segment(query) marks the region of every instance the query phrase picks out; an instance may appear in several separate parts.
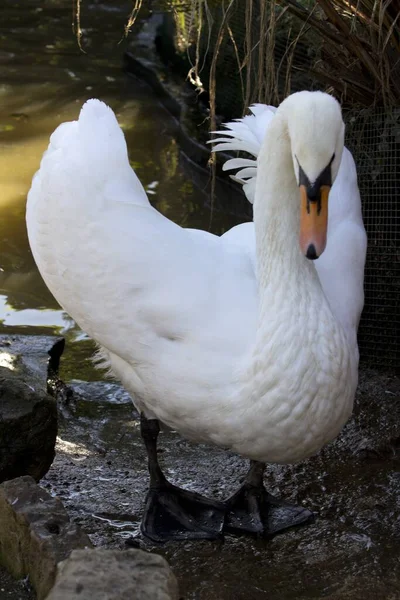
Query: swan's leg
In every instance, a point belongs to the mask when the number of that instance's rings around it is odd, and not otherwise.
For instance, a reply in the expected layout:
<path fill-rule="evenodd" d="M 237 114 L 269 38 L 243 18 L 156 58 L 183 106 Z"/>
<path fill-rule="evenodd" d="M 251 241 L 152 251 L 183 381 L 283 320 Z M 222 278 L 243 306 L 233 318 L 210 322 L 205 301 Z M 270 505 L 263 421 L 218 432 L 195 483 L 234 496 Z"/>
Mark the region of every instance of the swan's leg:
<path fill-rule="evenodd" d="M 305 508 L 285 503 L 279 500 L 267 492 L 263 483 L 263 476 L 266 464 L 251 460 L 250 468 L 240 489 L 225 502 L 227 511 L 224 531 L 236 533 L 252 533 L 259 536 L 271 537 L 289 528 L 312 522 L 314 513 Z"/>
<path fill-rule="evenodd" d="M 147 450 L 150 479 L 150 486 L 146 499 L 141 528 L 142 534 L 156 542 L 164 542 L 169 540 L 216 539 L 222 537 L 225 512 L 224 504 L 206 498 L 196 493 L 184 490 L 170 483 L 164 475 L 158 463 L 157 450 L 157 440 L 160 428 L 157 420 L 148 420 L 141 414 L 141 435 Z"/>

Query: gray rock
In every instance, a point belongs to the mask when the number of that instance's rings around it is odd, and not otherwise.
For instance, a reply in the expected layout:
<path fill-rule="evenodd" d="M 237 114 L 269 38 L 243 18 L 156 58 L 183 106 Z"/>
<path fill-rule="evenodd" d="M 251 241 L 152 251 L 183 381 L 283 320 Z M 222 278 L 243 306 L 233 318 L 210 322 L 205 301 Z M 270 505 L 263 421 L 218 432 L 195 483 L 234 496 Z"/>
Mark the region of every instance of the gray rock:
<path fill-rule="evenodd" d="M 166 560 L 159 555 L 133 549 L 123 551 L 119 550 L 114 550 L 94 549 L 96 550 L 74 550 L 70 558 L 59 565 L 56 583 L 46 600 L 155 600 L 178 600 L 179 596 L 177 581 Z"/>
<path fill-rule="evenodd" d="M 11 363 L 14 371 L 20 375 L 26 375 L 42 389 L 46 389 L 47 371 L 47 366 L 49 358 L 49 352 L 60 339 L 59 337 L 51 336 L 15 335 L 8 335 L 0 334 L 0 365 L 6 366 Z"/>
<path fill-rule="evenodd" d="M 49 396 L 35 378 L 30 377 L 27 373 L 21 374 L 5 367 L 0 367 L 0 482 L 25 475 L 31 475 L 37 482 L 47 472 L 54 458 L 54 450 L 57 432 L 57 408 L 55 400 Z"/>
<path fill-rule="evenodd" d="M 57 563 L 68 558 L 73 549 L 90 547 L 91 543 L 87 535 L 82 532 L 77 525 L 71 522 L 64 507 L 59 499 L 51 497 L 46 491 L 39 487 L 31 477 L 27 476 L 5 482 L 0 485 L 0 563 L 17 579 L 28 575 L 36 591 L 38 600 L 44 598 L 51 588 L 55 580 Z"/>

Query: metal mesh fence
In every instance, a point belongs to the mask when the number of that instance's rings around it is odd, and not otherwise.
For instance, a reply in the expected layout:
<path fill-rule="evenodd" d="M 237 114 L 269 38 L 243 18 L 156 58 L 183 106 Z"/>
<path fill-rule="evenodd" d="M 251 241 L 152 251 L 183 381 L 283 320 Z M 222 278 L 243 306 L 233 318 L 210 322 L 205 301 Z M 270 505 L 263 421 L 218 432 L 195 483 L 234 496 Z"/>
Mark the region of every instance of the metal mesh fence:
<path fill-rule="evenodd" d="M 358 180 L 362 201 L 364 221 L 368 236 L 368 246 L 365 276 L 365 306 L 359 330 L 359 344 L 362 358 L 376 365 L 391 368 L 399 367 L 400 361 L 400 317 L 399 308 L 400 284 L 400 108 L 391 109 L 369 109 L 361 111 L 354 110 L 345 114 L 346 126 L 346 144 L 353 154 L 357 166 Z"/>
<path fill-rule="evenodd" d="M 393 371 L 400 363 L 399 299 L 400 271 L 400 108 L 356 109 L 348 106 L 343 115 L 346 125 L 346 144 L 353 154 L 357 167 L 359 186 L 362 200 L 364 221 L 368 236 L 368 246 L 365 276 L 365 306 L 360 325 L 359 338 L 361 360 Z M 274 26 L 273 60 L 274 64 L 274 87 L 260 87 L 260 72 L 269 67 L 268 63 L 260 64 L 268 50 L 265 39 L 265 50 L 257 54 L 257 47 L 260 43 L 260 31 L 271 26 L 260 13 L 260 3 L 254 2 L 251 23 L 246 22 L 246 3 L 237 1 L 229 15 L 229 30 L 219 47 L 216 71 L 216 100 L 217 110 L 225 120 L 240 116 L 246 104 L 256 101 L 276 103 L 288 93 L 306 89 L 323 89 L 323 84 L 313 76 L 313 69 L 324 54 L 324 45 L 312 30 L 283 15 Z M 205 28 L 200 41 L 201 79 L 206 88 L 223 13 L 215 2 L 210 29 Z M 190 54 L 190 39 L 194 44 L 198 35 L 194 26 L 193 2 L 183 3 L 175 13 L 175 21 L 178 38 L 187 40 Z M 247 65 L 245 58 L 249 36 L 253 42 L 257 40 L 252 49 L 253 58 L 250 76 L 246 72 Z"/>

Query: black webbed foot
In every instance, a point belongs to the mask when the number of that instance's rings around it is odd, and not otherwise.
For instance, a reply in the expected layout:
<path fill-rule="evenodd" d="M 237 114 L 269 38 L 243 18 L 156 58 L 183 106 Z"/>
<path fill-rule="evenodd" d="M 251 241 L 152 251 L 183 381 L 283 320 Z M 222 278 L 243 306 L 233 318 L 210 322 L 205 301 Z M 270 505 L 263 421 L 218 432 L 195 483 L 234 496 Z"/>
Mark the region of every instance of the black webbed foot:
<path fill-rule="evenodd" d="M 248 533 L 262 537 L 272 537 L 290 528 L 309 523 L 314 520 L 313 513 L 304 507 L 287 504 L 279 500 L 267 492 L 263 483 L 264 464 L 253 461 L 249 472 L 241 488 L 230 498 L 226 502 L 226 517 L 224 531 L 238 534 Z"/>
<path fill-rule="evenodd" d="M 147 450 L 150 479 L 150 487 L 147 495 L 141 527 L 142 534 L 156 542 L 165 542 L 171 540 L 207 539 L 212 540 L 222 537 L 225 514 L 225 508 L 224 504 L 206 498 L 197 493 L 185 490 L 171 484 L 165 477 L 158 463 L 157 448 L 157 440 L 159 432 L 159 425 L 157 420 L 150 420 L 141 415 L 141 434 Z"/>
<path fill-rule="evenodd" d="M 224 524 L 225 510 L 223 504 L 206 498 L 196 493 L 179 488 L 166 481 L 162 485 L 150 489 L 147 495 L 141 530 L 145 536 L 156 542 L 164 542 L 170 540 L 197 540 L 204 539 L 213 540 L 221 538 Z"/>

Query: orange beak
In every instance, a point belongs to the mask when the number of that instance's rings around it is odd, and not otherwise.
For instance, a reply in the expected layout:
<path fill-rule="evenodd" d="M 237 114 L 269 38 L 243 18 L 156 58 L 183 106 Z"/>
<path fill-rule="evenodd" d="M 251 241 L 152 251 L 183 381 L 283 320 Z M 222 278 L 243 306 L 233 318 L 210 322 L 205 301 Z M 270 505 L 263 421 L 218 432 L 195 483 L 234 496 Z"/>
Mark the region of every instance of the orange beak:
<path fill-rule="evenodd" d="M 313 260 L 318 258 L 323 252 L 326 246 L 327 236 L 328 212 L 328 198 L 331 186 L 327 185 L 320 185 L 319 192 L 313 199 L 309 198 L 306 185 L 302 184 L 299 186 L 301 202 L 300 221 L 300 247 L 303 254 L 308 258 Z"/>

